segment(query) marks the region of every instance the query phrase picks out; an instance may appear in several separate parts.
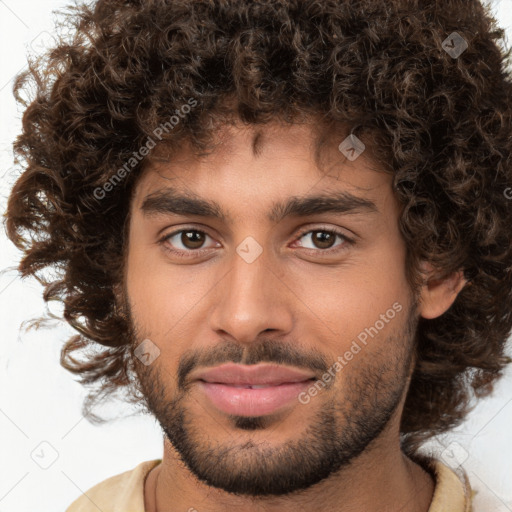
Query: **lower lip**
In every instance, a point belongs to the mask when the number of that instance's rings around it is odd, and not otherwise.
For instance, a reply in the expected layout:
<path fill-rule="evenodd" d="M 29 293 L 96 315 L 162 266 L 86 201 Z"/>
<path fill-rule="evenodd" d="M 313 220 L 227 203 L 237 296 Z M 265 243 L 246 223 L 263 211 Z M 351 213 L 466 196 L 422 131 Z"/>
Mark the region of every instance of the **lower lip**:
<path fill-rule="evenodd" d="M 260 389 L 240 388 L 223 384 L 198 381 L 206 395 L 215 407 L 221 411 L 230 415 L 247 416 L 260 416 L 270 414 L 278 410 L 292 401 L 298 399 L 298 395 L 311 384 L 311 380 L 292 383 L 286 383 L 279 385 Z"/>

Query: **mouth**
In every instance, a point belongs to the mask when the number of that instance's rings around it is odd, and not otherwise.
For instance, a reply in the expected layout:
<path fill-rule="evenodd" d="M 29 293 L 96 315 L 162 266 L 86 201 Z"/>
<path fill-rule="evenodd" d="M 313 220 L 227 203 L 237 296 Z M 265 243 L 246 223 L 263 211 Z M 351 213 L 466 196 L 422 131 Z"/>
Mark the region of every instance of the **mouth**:
<path fill-rule="evenodd" d="M 298 395 L 308 387 L 315 378 L 314 374 L 303 370 L 276 365 L 261 364 L 248 366 L 246 365 L 226 364 L 200 372 L 195 375 L 195 380 L 211 405 L 221 412 L 231 415 L 246 416 L 259 416 L 271 414 L 276 412 L 297 399 Z"/>

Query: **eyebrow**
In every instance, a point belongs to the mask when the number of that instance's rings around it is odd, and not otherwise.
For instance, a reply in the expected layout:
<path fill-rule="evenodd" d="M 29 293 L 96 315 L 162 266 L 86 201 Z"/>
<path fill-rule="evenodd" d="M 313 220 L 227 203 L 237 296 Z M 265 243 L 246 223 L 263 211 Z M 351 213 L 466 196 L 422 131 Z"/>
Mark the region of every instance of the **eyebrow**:
<path fill-rule="evenodd" d="M 287 217 L 305 217 L 325 213 L 349 214 L 378 213 L 379 211 L 375 203 L 368 199 L 356 196 L 346 191 L 340 191 L 308 196 L 293 196 L 282 202 L 274 203 L 267 217 L 270 222 L 278 223 Z M 192 215 L 218 219 L 224 222 L 232 221 L 231 216 L 222 210 L 218 202 L 206 200 L 189 192 L 180 192 L 171 188 L 166 188 L 150 194 L 143 201 L 141 209 L 146 216 L 158 214 L 171 214 L 187 216 Z"/>

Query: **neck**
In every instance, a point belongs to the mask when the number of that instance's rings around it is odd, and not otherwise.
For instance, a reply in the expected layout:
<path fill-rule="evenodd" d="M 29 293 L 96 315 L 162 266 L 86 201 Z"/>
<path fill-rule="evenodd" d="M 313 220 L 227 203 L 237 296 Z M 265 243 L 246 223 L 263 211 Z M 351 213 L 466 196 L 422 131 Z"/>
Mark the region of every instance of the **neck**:
<path fill-rule="evenodd" d="M 334 475 L 303 491 L 284 496 L 262 498 L 237 496 L 215 488 L 210 487 L 197 479 L 182 462 L 173 447 L 166 439 L 164 443 L 164 455 L 161 463 L 149 473 L 145 483 L 145 512 L 168 512 L 172 510 L 199 510 L 206 512 L 219 512 L 236 507 L 248 512 L 292 512 L 298 510 L 311 512 L 323 509 L 341 512 L 360 510 L 367 512 L 395 512 L 400 509 L 410 512 L 428 512 L 431 503 L 435 485 L 431 475 L 420 466 L 402 453 L 397 442 L 394 450 L 375 448 L 364 452 L 352 463 Z"/>

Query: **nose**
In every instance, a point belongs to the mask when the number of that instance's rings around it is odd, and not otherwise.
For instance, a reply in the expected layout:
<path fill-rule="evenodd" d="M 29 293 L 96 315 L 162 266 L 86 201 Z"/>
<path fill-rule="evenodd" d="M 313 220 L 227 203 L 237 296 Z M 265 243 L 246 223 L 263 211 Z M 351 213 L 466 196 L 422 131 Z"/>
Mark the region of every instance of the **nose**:
<path fill-rule="evenodd" d="M 276 265 L 272 268 L 263 253 L 255 261 L 248 263 L 236 252 L 233 256 L 230 268 L 214 289 L 212 299 L 213 306 L 210 310 L 209 324 L 211 329 L 224 337 L 228 335 L 241 344 L 252 344 L 264 331 L 275 331 L 276 336 L 287 334 L 292 330 L 293 322 L 293 295 L 283 277 L 279 275 Z"/>

